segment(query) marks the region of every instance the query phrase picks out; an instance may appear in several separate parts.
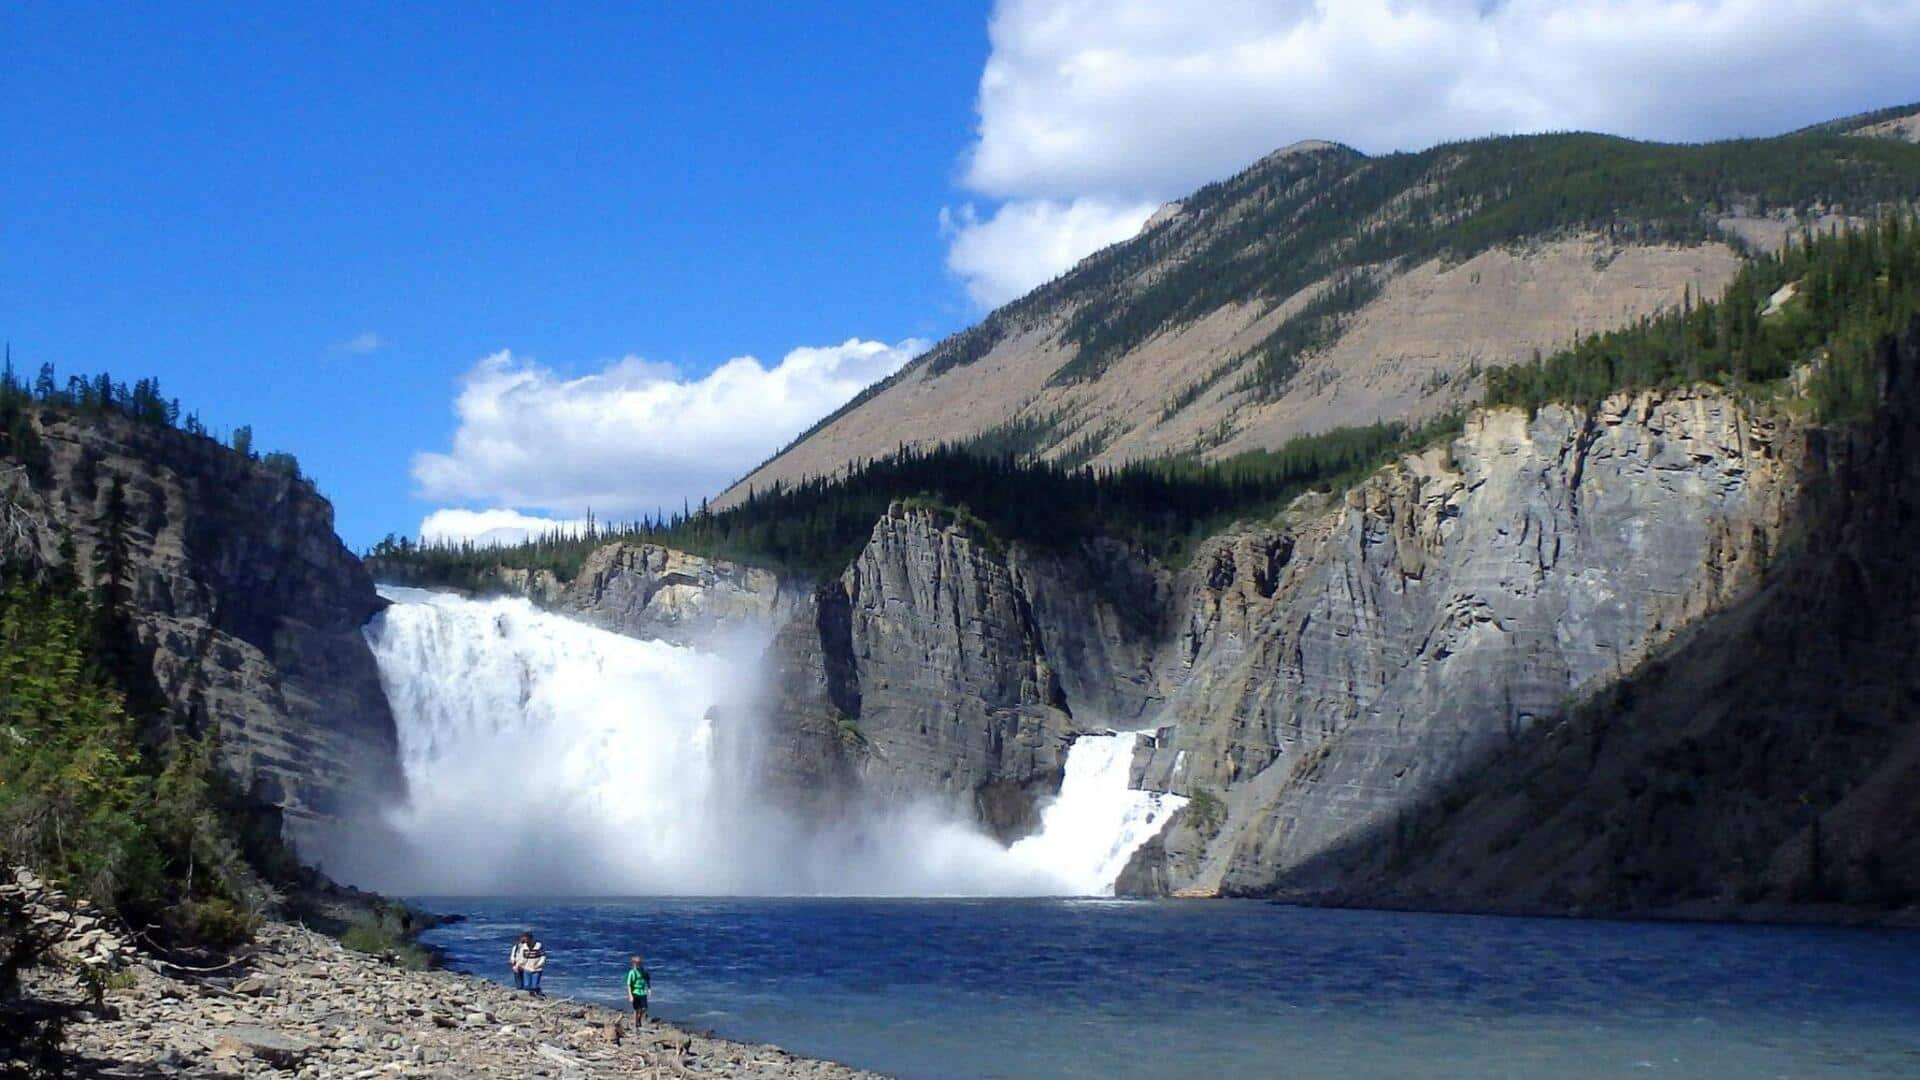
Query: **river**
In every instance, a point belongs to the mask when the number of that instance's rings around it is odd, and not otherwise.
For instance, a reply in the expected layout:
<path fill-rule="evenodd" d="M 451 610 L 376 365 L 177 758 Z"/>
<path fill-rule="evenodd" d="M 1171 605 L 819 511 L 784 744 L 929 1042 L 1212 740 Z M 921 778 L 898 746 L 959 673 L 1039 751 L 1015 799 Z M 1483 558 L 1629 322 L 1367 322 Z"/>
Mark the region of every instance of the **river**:
<path fill-rule="evenodd" d="M 469 916 L 428 936 L 455 967 L 502 979 L 512 936 L 531 927 L 549 947 L 548 992 L 620 1005 L 627 953 L 641 950 L 656 980 L 655 1012 L 676 1022 L 911 1078 L 1250 1076 L 1545 1076 L 1920 1076 L 1920 932 L 1534 919 L 1296 908 L 1248 901 L 748 899 L 525 900 L 421 897 L 424 905 Z"/>

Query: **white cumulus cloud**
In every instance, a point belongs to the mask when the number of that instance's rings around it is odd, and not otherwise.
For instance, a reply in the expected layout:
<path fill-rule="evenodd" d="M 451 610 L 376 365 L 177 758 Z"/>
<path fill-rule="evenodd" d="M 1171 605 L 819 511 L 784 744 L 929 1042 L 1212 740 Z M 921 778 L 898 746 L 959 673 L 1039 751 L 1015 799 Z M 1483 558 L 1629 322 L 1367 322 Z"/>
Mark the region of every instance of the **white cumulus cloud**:
<path fill-rule="evenodd" d="M 454 406 L 458 422 L 449 450 L 415 454 L 411 470 L 420 496 L 434 502 L 479 504 L 577 517 L 592 509 L 602 520 L 674 509 L 716 493 L 769 456 L 813 422 L 926 349 L 926 343 L 914 338 L 894 344 L 850 338 L 837 346 L 795 348 L 770 368 L 749 355 L 729 360 L 700 378 L 683 377 L 673 367 L 629 356 L 591 374 L 571 377 L 505 351 L 486 357 L 466 373 Z"/>
<path fill-rule="evenodd" d="M 942 227 L 951 239 L 946 265 L 964 281 L 972 299 L 983 308 L 993 308 L 1026 293 L 1055 276 L 1091 252 L 1133 236 L 1156 207 L 1151 203 L 1115 202 L 1097 197 L 1066 200 L 1022 200 L 1004 204 L 988 218 L 981 218 L 971 203 L 942 213 Z"/>
<path fill-rule="evenodd" d="M 1124 214 L 1100 230 L 1062 207 L 1138 207 L 1177 198 L 1290 142 L 1325 137 L 1377 153 L 1485 134 L 1583 129 L 1672 141 L 1766 134 L 1920 97 L 1912 54 L 1920 39 L 1920 0 L 1197 0 L 998 0 L 989 25 L 991 49 L 978 89 L 978 128 L 962 177 L 968 189 L 1001 205 L 950 226 L 950 265 L 982 304 L 1004 299 L 1018 284 L 1036 285 L 1112 239 Z"/>
<path fill-rule="evenodd" d="M 419 538 L 423 543 L 434 544 L 471 542 L 479 546 L 510 546 L 532 539 L 556 533 L 571 535 L 585 533 L 591 521 L 585 518 L 560 519 L 524 514 L 511 509 L 497 508 L 478 510 L 444 508 L 429 512 L 420 525 Z"/>

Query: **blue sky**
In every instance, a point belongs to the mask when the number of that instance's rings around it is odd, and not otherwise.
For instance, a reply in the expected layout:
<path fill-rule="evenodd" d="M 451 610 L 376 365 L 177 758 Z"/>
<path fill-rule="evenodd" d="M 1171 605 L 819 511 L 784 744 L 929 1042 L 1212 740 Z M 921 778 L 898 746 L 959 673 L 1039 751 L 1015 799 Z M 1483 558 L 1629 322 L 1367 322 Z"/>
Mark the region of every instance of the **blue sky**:
<path fill-rule="evenodd" d="M 833 4 L 355 5 L 0 5 L 0 329 L 21 365 L 153 376 L 216 429 L 252 423 L 258 446 L 293 451 L 336 504 L 340 533 L 357 548 L 390 531 L 466 532 L 543 517 L 626 516 L 715 492 L 826 411 L 936 339 L 1135 230 L 1154 207 L 1299 138 L 1335 138 L 1372 153 L 1489 133 L 1578 128 L 1673 140 L 1765 133 L 1919 97 L 1920 0 L 1338 0 L 1003 0 L 996 3 Z"/>
<path fill-rule="evenodd" d="M 547 18 L 536 5 L 472 9 L 329 5 L 166 8 L 161 6 L 9 7 L 0 20 L 9 60 L 0 67 L 0 142 L 10 148 L 0 186 L 0 326 L 22 364 L 162 377 L 163 386 L 217 427 L 251 422 L 261 445 L 293 450 L 336 503 L 340 531 L 354 545 L 417 525 L 424 507 L 410 496 L 409 455 L 448 442 L 454 380 L 480 357 L 506 347 L 575 370 L 634 352 L 697 372 L 743 352 L 776 358 L 798 343 L 937 335 L 970 317 L 969 305 L 943 269 L 936 211 L 951 189 L 986 48 L 984 7 L 953 3 L 939 19 L 922 6 L 623 5 Z M 341 346 L 366 333 L 384 343 L 364 352 Z"/>

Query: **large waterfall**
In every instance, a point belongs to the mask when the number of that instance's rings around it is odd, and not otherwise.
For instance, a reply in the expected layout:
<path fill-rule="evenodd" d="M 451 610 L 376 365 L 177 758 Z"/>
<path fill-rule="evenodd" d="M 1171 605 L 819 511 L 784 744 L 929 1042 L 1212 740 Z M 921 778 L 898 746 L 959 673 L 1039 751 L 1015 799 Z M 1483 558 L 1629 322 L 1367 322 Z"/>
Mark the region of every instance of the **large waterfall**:
<path fill-rule="evenodd" d="M 1061 796 L 1043 811 L 1043 833 L 1005 849 L 977 829 L 928 807 L 892 808 L 828 827 L 798 822 L 767 802 L 754 788 L 752 758 L 762 744 L 749 703 L 754 648 L 739 657 L 625 637 L 540 610 L 520 598 L 477 600 L 413 589 L 385 588 L 392 604 L 367 631 L 395 717 L 409 795 L 390 820 L 400 845 L 357 876 L 389 890 L 438 893 L 633 894 L 1045 895 L 1110 893 L 1115 873 L 1179 803 L 1172 797 L 1127 790 L 1134 735 L 1082 737 L 1070 753 Z"/>

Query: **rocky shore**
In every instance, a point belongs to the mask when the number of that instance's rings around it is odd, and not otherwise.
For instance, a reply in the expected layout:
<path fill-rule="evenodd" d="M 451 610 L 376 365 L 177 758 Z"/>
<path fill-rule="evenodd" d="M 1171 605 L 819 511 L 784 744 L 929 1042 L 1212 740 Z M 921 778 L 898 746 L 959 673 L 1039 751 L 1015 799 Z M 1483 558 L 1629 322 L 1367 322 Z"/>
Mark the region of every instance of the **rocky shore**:
<path fill-rule="evenodd" d="M 445 971 L 406 970 L 299 925 L 273 922 L 259 931 L 244 964 L 215 974 L 176 972 L 150 962 L 125 966 L 108 981 L 103 1007 L 89 1007 L 87 984 L 69 970 L 47 966 L 26 973 L 26 997 L 72 1007 L 65 1032 L 69 1066 L 75 1075 L 102 1077 L 556 1077 L 618 1076 L 751 1078 L 801 1077 L 825 1080 L 873 1076 L 838 1064 L 800 1058 L 777 1048 L 718 1039 L 655 1021 L 636 1035 L 629 1014 L 554 996 L 540 1001 L 485 980 Z"/>

